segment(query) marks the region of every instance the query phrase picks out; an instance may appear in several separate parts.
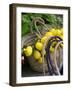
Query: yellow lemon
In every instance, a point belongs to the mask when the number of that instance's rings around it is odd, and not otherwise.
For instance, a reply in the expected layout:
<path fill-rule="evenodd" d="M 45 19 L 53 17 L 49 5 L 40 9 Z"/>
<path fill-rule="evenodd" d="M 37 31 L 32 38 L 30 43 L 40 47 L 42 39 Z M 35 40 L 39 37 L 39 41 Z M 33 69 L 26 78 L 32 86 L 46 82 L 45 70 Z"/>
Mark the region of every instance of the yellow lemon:
<path fill-rule="evenodd" d="M 57 35 L 57 31 L 54 29 L 49 30 L 51 31 L 51 32 L 54 36 Z"/>
<path fill-rule="evenodd" d="M 54 46 L 58 43 L 56 42 L 54 42 L 53 41 L 52 46 Z"/>
<path fill-rule="evenodd" d="M 55 28 L 53 28 L 49 31 L 55 31 Z"/>
<path fill-rule="evenodd" d="M 61 47 L 63 47 L 63 44 L 60 44 Z"/>
<path fill-rule="evenodd" d="M 63 28 L 61 28 L 61 33 L 63 36 Z"/>
<path fill-rule="evenodd" d="M 63 39 L 63 35 L 59 35 L 61 36 L 59 37 Z"/>
<path fill-rule="evenodd" d="M 36 50 L 34 52 L 34 57 L 35 59 L 39 59 L 41 56 L 40 52 Z"/>
<path fill-rule="evenodd" d="M 61 30 L 57 29 L 57 35 L 60 36 L 61 34 Z"/>
<path fill-rule="evenodd" d="M 54 52 L 54 49 L 51 45 L 50 50 L 50 52 Z"/>
<path fill-rule="evenodd" d="M 26 56 L 31 56 L 32 54 L 32 46 L 28 46 L 27 48 L 24 48 L 24 52 Z"/>
<path fill-rule="evenodd" d="M 45 36 L 41 38 L 41 43 L 43 43 L 44 45 L 44 43 L 47 38 L 46 36 Z"/>
<path fill-rule="evenodd" d="M 37 50 L 41 51 L 43 47 L 43 44 L 41 42 L 37 42 L 35 45 L 36 49 L 39 49 Z"/>
<path fill-rule="evenodd" d="M 46 32 L 45 36 L 49 37 L 54 35 L 51 33 L 53 32 Z"/>
<path fill-rule="evenodd" d="M 42 64 L 43 60 L 42 62 L 42 58 L 41 56 L 38 60 L 38 63 L 41 64 Z"/>

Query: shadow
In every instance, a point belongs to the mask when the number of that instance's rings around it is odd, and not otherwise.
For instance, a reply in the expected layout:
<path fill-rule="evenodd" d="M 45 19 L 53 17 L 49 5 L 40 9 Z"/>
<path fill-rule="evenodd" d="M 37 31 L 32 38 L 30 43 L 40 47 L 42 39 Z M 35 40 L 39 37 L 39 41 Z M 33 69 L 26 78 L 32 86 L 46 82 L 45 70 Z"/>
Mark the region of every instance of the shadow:
<path fill-rule="evenodd" d="M 4 83 L 7 85 L 9 85 L 9 83 L 7 82 Z"/>

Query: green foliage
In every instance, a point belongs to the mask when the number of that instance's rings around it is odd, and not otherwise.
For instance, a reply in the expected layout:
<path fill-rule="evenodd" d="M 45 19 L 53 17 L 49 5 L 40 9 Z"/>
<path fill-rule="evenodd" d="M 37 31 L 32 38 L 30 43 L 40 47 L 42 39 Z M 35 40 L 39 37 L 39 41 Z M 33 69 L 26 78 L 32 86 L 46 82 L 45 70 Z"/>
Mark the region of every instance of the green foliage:
<path fill-rule="evenodd" d="M 40 17 L 44 20 L 46 25 L 48 24 L 52 26 L 53 27 L 62 27 L 63 23 L 63 16 L 61 15 L 48 14 L 44 14 L 32 13 L 22 13 L 22 19 L 21 17 L 22 21 L 22 25 L 21 23 L 22 27 L 22 36 L 23 36 L 28 33 L 30 32 L 31 23 L 34 18 L 36 17 Z M 35 29 L 34 24 L 32 28 L 34 31 Z"/>

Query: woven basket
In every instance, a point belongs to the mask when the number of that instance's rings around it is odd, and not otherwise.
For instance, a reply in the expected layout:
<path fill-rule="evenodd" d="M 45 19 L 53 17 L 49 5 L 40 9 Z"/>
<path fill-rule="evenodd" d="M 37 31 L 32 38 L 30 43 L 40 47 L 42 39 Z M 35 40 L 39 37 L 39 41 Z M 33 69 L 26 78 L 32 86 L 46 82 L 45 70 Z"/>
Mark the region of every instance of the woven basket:
<path fill-rule="evenodd" d="M 39 72 L 43 72 L 43 64 L 39 64 L 34 58 L 32 55 L 31 57 L 27 57 L 28 59 L 28 61 L 30 65 L 33 70 Z M 33 34 L 29 33 L 29 35 L 28 33 L 26 37 L 25 35 L 22 39 L 22 43 L 21 45 L 22 49 L 25 45 L 32 45 L 36 42 L 35 41 L 36 36 Z M 45 61 L 45 69 L 47 73 L 48 70 L 46 60 Z M 32 41 L 31 39 L 28 43 L 29 38 L 32 38 Z"/>

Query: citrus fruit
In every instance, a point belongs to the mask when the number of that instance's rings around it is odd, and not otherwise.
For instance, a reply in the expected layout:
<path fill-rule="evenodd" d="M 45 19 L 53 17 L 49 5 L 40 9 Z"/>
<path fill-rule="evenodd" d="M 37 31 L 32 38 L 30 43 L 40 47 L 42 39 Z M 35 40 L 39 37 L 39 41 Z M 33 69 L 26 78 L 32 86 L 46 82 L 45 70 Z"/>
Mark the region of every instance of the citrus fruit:
<path fill-rule="evenodd" d="M 42 58 L 41 56 L 38 60 L 38 63 L 41 64 L 42 64 Z"/>
<path fill-rule="evenodd" d="M 43 43 L 44 45 L 44 43 L 47 38 L 46 36 L 45 36 L 41 38 L 41 43 Z"/>
<path fill-rule="evenodd" d="M 61 33 L 63 36 L 63 28 L 61 28 Z"/>
<path fill-rule="evenodd" d="M 53 42 L 52 44 L 53 48 L 57 43 L 58 42 Z"/>
<path fill-rule="evenodd" d="M 42 50 L 43 46 L 44 45 L 40 42 L 37 42 L 35 45 L 36 49 L 40 51 Z"/>
<path fill-rule="evenodd" d="M 49 37 L 54 35 L 51 33 L 53 32 L 46 32 L 45 36 Z"/>
<path fill-rule="evenodd" d="M 61 47 L 63 47 L 63 44 L 60 44 Z"/>
<path fill-rule="evenodd" d="M 51 33 L 55 36 L 57 35 L 57 30 L 53 29 L 51 29 Z"/>
<path fill-rule="evenodd" d="M 32 54 L 32 46 L 27 46 L 29 47 L 24 48 L 24 52 L 26 56 L 31 56 Z"/>
<path fill-rule="evenodd" d="M 60 35 L 60 38 L 63 39 L 63 35 Z"/>
<path fill-rule="evenodd" d="M 50 52 L 54 52 L 54 49 L 51 45 L 50 50 Z"/>
<path fill-rule="evenodd" d="M 39 59 L 41 56 L 40 52 L 36 50 L 34 50 L 34 57 L 35 59 Z"/>
<path fill-rule="evenodd" d="M 60 36 L 61 34 L 61 30 L 57 29 L 57 35 Z"/>

